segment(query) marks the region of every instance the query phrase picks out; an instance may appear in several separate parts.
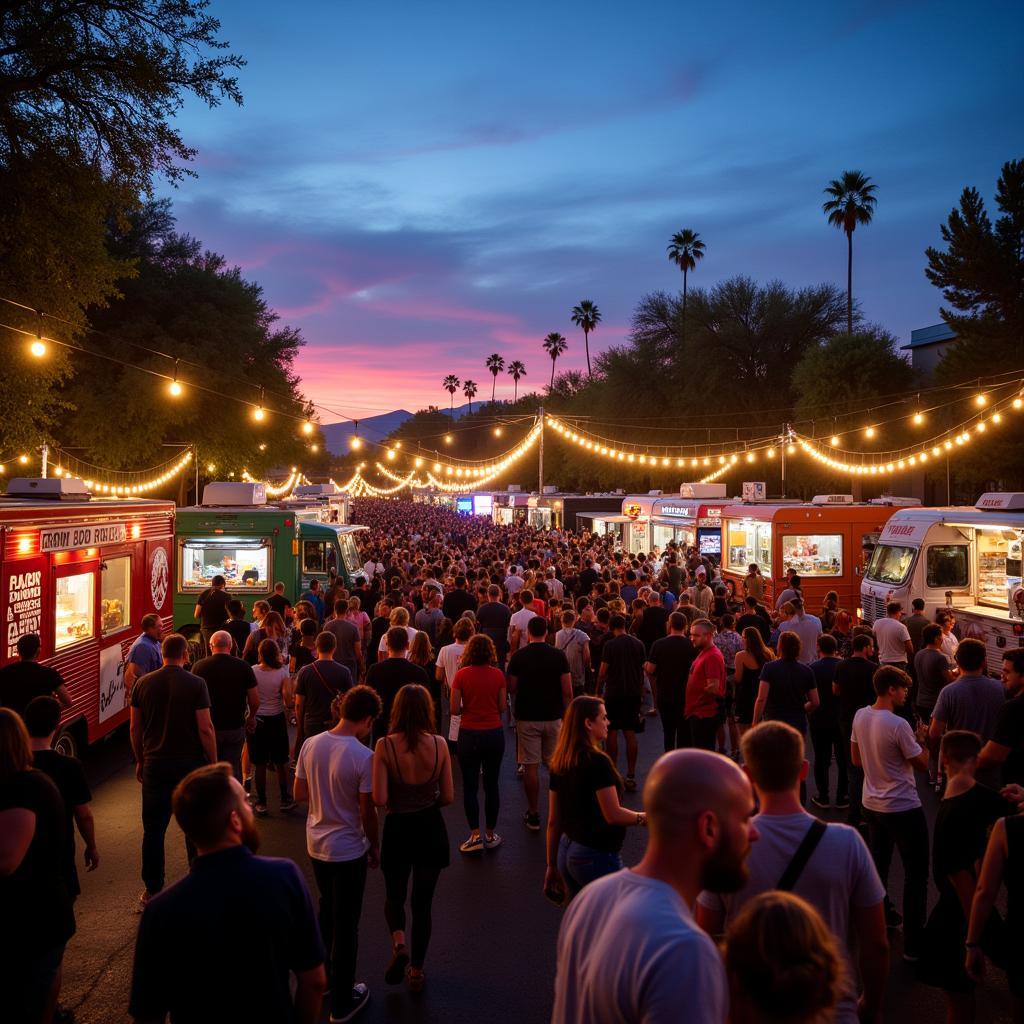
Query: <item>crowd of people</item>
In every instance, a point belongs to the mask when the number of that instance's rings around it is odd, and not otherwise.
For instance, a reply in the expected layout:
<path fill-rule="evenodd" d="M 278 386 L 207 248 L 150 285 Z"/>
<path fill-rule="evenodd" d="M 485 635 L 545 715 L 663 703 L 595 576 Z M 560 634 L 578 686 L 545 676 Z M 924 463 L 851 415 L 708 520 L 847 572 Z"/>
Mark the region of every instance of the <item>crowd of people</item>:
<path fill-rule="evenodd" d="M 622 552 L 611 537 L 492 523 L 428 505 L 362 498 L 354 503 L 366 579 L 310 586 L 293 605 L 280 585 L 248 615 L 217 579 L 197 604 L 202 650 L 148 616 L 127 657 L 131 741 L 142 798 L 141 912 L 129 1009 L 136 1020 L 318 1020 L 325 997 L 331 1022 L 354 1020 L 371 996 L 355 971 L 368 870 L 382 870 L 391 957 L 383 980 L 419 993 L 426 984 L 434 895 L 453 854 L 442 808 L 454 802 L 457 762 L 466 832 L 456 849 L 465 858 L 496 856 L 510 823 L 501 765 L 511 756 L 523 785 L 521 828 L 546 834 L 536 890 L 566 909 L 558 941 L 553 1023 L 676 1020 L 683 1005 L 700 1021 L 881 1021 L 893 935 L 902 930 L 901 957 L 946 995 L 949 1022 L 974 1020 L 974 994 L 987 961 L 1006 971 L 1011 993 L 1024 1004 L 1019 943 L 1024 783 L 1024 649 L 1005 649 L 1000 682 L 987 675 L 987 652 L 979 640 L 958 639 L 954 610 L 889 605 L 885 618 L 863 626 L 829 594 L 816 615 L 795 572 L 772 603 L 756 566 L 737 589 L 713 561 L 681 546 L 646 554 Z M 0 982 L 18 1021 L 68 1020 L 58 1002 L 63 950 L 74 929 L 76 827 L 89 871 L 100 863 L 89 792 L 80 763 L 49 749 L 68 695 L 57 672 L 38 663 L 38 637 L 19 640 L 19 660 L 0 673 L 0 913 L 25 927 L 1 929 Z M 306 844 L 318 896 L 316 908 L 296 864 L 257 855 L 260 817 L 305 807 Z M 191 871 L 165 888 L 165 833 L 173 815 L 184 833 Z M 665 753 L 652 765 L 640 765 L 638 734 L 659 718 Z M 625 871 L 621 854 L 628 828 L 645 832 L 644 858 Z M 904 865 L 902 914 L 887 895 L 893 851 Z M 921 798 L 923 780 L 942 797 L 931 836 Z M 625 805 L 645 775 L 641 811 Z M 929 864 L 939 899 L 927 913 Z M 1003 883 L 1010 894 L 1005 918 L 995 907 Z"/>

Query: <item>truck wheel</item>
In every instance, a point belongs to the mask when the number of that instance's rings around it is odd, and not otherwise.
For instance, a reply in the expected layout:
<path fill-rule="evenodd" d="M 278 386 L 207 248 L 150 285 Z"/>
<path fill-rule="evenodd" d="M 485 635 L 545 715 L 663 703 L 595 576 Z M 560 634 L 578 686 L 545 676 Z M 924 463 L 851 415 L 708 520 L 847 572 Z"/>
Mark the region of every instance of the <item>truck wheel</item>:
<path fill-rule="evenodd" d="M 63 755 L 70 757 L 77 757 L 78 751 L 78 742 L 74 732 L 70 729 L 65 729 L 59 733 L 55 740 L 53 749 Z"/>

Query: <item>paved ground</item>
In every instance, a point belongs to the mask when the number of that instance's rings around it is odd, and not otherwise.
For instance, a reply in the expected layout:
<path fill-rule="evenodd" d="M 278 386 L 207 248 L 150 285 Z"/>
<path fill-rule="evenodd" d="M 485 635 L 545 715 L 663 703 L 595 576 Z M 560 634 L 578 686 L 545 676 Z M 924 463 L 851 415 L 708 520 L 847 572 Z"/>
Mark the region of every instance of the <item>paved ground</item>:
<path fill-rule="evenodd" d="M 383 918 L 383 883 L 378 871 L 370 874 L 362 920 L 359 977 L 371 985 L 371 1003 L 362 1021 L 474 1023 L 488 1019 L 526 1024 L 539 1024 L 549 1018 L 554 971 L 554 948 L 560 913 L 540 893 L 544 861 L 543 834 L 529 833 L 520 822 L 525 803 L 509 751 L 503 769 L 503 802 L 499 830 L 506 840 L 502 848 L 477 859 L 464 859 L 455 846 L 466 836 L 456 767 L 456 803 L 445 811 L 453 849 L 453 864 L 442 876 L 435 903 L 433 939 L 427 961 L 428 985 L 423 995 L 412 997 L 401 987 L 387 988 L 382 975 L 390 955 L 389 938 Z M 83 893 L 78 902 L 78 933 L 69 945 L 65 963 L 64 1000 L 82 1024 L 117 1024 L 128 1019 L 125 1011 L 137 917 L 133 912 L 141 884 L 138 877 L 141 837 L 140 796 L 124 735 L 118 735 L 87 755 L 87 766 L 93 785 L 101 867 L 93 874 L 82 874 Z M 941 992 L 918 984 L 898 956 L 900 937 L 895 935 L 887 1021 L 940 1021 L 945 1012 Z M 292 857 L 302 866 L 315 893 L 304 845 L 303 814 L 280 815 L 271 803 L 271 815 L 261 821 L 262 852 Z M 1002 1024 L 1010 1020 L 1005 984 L 998 975 L 980 991 L 978 1021 Z M 661 726 L 652 718 L 641 738 L 640 777 L 661 750 Z M 173 822 L 167 838 L 169 880 L 185 872 L 184 845 Z M 632 830 L 623 855 L 628 864 L 638 861 L 644 837 Z M 898 892 L 902 880 L 896 857 L 891 887 Z M 925 807 L 933 817 L 936 797 L 925 792 Z M 639 808 L 639 794 L 631 794 L 626 802 Z"/>

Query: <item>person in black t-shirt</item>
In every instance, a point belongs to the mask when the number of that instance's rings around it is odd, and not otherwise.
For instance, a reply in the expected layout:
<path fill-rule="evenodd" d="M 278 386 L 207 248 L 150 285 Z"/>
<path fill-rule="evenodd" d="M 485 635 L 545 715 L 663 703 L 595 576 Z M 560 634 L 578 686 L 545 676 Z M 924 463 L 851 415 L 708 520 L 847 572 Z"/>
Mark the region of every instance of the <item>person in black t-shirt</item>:
<path fill-rule="evenodd" d="M 283 582 L 276 582 L 274 588 L 274 593 L 266 600 L 272 610 L 278 612 L 286 622 L 291 616 L 292 604 L 285 595 L 285 586 Z"/>
<path fill-rule="evenodd" d="M 550 794 L 547 833 L 547 866 L 543 888 L 553 896 L 571 899 L 589 882 L 622 868 L 621 851 L 627 827 L 646 825 L 646 815 L 621 806 L 623 783 L 615 767 L 598 745 L 607 739 L 609 724 L 604 702 L 595 697 L 578 696 L 570 703 L 550 765 Z"/>
<path fill-rule="evenodd" d="M 337 695 L 348 691 L 354 684 L 353 676 L 346 666 L 334 660 L 336 641 L 335 634 L 325 631 L 317 635 L 315 643 L 316 660 L 300 669 L 296 680 L 295 699 L 295 710 L 297 726 L 294 754 L 296 760 L 306 739 L 325 731 L 333 725 L 332 704 Z"/>
<path fill-rule="evenodd" d="M 636 790 L 635 772 L 638 747 L 636 734 L 640 727 L 640 709 L 644 684 L 643 667 L 646 654 L 642 642 L 625 632 L 625 619 L 620 615 L 614 615 L 609 622 L 611 637 L 603 644 L 598 679 L 598 690 L 604 697 L 610 720 L 607 748 L 614 765 L 617 761 L 618 743 L 617 735 L 620 730 L 625 736 L 627 763 L 626 790 Z"/>
<path fill-rule="evenodd" d="M 231 653 L 238 657 L 242 655 L 251 632 L 251 624 L 245 619 L 246 613 L 244 604 L 239 599 L 231 599 L 227 606 L 230 617 L 222 628 L 229 633 L 234 643 Z"/>
<path fill-rule="evenodd" d="M 228 605 L 231 599 L 226 590 L 226 581 L 224 576 L 218 574 L 211 579 L 211 587 L 203 591 L 198 598 L 193 614 L 200 621 L 203 654 L 209 653 L 209 640 L 213 633 L 223 627 L 229 618 Z"/>
<path fill-rule="evenodd" d="M 635 635 L 644 645 L 646 652 L 649 656 L 653 644 L 666 636 L 668 626 L 669 612 L 661 603 L 661 595 L 653 590 L 647 597 L 647 605 L 644 609 Z"/>
<path fill-rule="evenodd" d="M 1002 764 L 1002 783 L 1024 785 L 1024 647 L 1004 652 L 1001 675 L 1007 698 L 1006 702 L 999 710 L 992 739 L 987 742 L 980 753 L 978 767 L 983 769 L 996 764 Z"/>
<path fill-rule="evenodd" d="M 749 596 L 744 600 L 744 614 L 737 619 L 736 629 L 741 635 L 746 628 L 754 626 L 761 634 L 763 641 L 766 645 L 770 642 L 771 624 L 769 617 L 755 597 Z"/>
<path fill-rule="evenodd" d="M 242 659 L 231 654 L 232 642 L 230 634 L 224 629 L 210 636 L 211 656 L 200 660 L 192 667 L 192 673 L 206 681 L 210 704 L 210 713 L 216 735 L 218 759 L 230 763 L 234 774 L 241 782 L 241 758 L 245 740 L 246 728 L 254 729 L 256 712 L 259 704 L 256 679 L 252 666 Z"/>
<path fill-rule="evenodd" d="M 4 836 L 5 861 L 0 879 L 0 1002 L 4 1021 L 42 1021 L 52 1015 L 57 998 L 64 947 L 76 930 L 72 902 L 67 886 L 65 811 L 58 789 L 46 774 L 33 768 L 30 741 L 22 719 L 11 709 L 0 709 L 0 835 Z"/>
<path fill-rule="evenodd" d="M 429 680 L 423 669 L 409 661 L 406 656 L 409 645 L 409 638 L 405 627 L 394 627 L 386 633 L 387 658 L 371 666 L 367 672 L 365 684 L 376 690 L 381 699 L 383 711 L 374 724 L 373 743 L 387 734 L 390 721 L 392 703 L 396 694 L 404 685 L 412 683 L 421 685 L 429 690 Z"/>
<path fill-rule="evenodd" d="M 22 715 L 29 702 L 37 696 L 55 696 L 63 708 L 70 708 L 72 702 L 62 677 L 56 670 L 38 663 L 41 643 L 38 634 L 25 634 L 17 640 L 18 661 L 0 669 L 0 704 Z"/>
<path fill-rule="evenodd" d="M 688 626 L 686 616 L 674 611 L 668 618 L 669 634 L 654 642 L 650 648 L 644 668 L 652 680 L 663 728 L 664 751 L 689 746 L 689 731 L 684 719 L 685 691 L 690 669 L 697 653 L 687 634 Z"/>
<path fill-rule="evenodd" d="M 879 666 L 872 660 L 874 652 L 874 642 L 871 634 L 859 634 L 853 638 L 853 653 L 851 657 L 842 659 L 836 667 L 833 679 L 833 693 L 836 698 L 838 724 L 846 751 L 850 749 L 853 717 L 859 709 L 874 704 L 873 677 Z M 849 803 L 848 824 L 857 827 L 861 821 L 861 798 L 864 778 L 862 769 L 851 765 L 849 775 Z"/>
<path fill-rule="evenodd" d="M 462 575 L 455 577 L 455 589 L 448 592 L 444 597 L 442 607 L 444 616 L 454 622 L 460 618 L 465 611 L 476 609 L 477 603 L 473 595 L 468 592 L 466 578 Z"/>
<path fill-rule="evenodd" d="M 817 792 L 810 801 L 820 808 L 831 807 L 829 797 L 829 776 L 833 753 L 837 764 L 836 808 L 844 809 L 848 808 L 848 767 L 849 745 L 839 728 L 838 705 L 833 686 L 836 670 L 841 661 L 836 656 L 837 644 L 835 638 L 826 632 L 818 637 L 817 646 L 818 659 L 810 664 L 817 686 L 819 705 L 811 714 L 809 720 L 810 735 L 814 749 L 814 774 Z"/>
<path fill-rule="evenodd" d="M 487 594 L 488 600 L 479 606 L 477 613 L 477 623 L 479 631 L 490 637 L 495 646 L 499 668 L 504 669 L 507 656 L 509 623 L 512 615 L 510 607 L 501 601 L 501 587 L 493 584 L 488 587 Z"/>
<path fill-rule="evenodd" d="M 24 720 L 29 734 L 33 757 L 33 766 L 49 776 L 61 794 L 66 813 L 66 866 L 68 891 L 73 901 L 81 892 L 76 865 L 74 829 L 76 823 L 85 845 L 84 860 L 88 872 L 99 866 L 93 815 L 89 807 L 92 797 L 81 762 L 50 748 L 62 714 L 59 703 L 52 697 L 44 696 L 33 699 L 26 710 Z"/>

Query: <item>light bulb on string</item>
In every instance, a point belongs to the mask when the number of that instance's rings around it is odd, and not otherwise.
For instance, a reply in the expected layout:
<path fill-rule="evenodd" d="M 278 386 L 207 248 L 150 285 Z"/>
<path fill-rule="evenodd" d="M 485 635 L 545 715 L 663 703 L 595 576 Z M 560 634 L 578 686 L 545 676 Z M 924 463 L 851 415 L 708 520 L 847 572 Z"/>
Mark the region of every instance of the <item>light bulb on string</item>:
<path fill-rule="evenodd" d="M 47 354 L 47 347 L 41 336 L 36 336 L 29 345 L 29 351 L 32 356 L 37 359 L 43 359 Z"/>
<path fill-rule="evenodd" d="M 864 431 L 865 437 L 869 439 L 874 439 L 876 435 L 876 430 L 874 426 L 868 426 Z"/>
<path fill-rule="evenodd" d="M 443 439 L 445 444 L 449 445 L 453 443 L 453 439 L 451 434 L 445 434 Z"/>
<path fill-rule="evenodd" d="M 986 406 L 988 402 L 988 398 L 986 394 L 982 393 L 978 393 L 974 399 L 974 403 L 977 407 L 982 408 Z"/>
<path fill-rule="evenodd" d="M 841 442 L 840 436 L 836 434 L 833 434 L 830 439 L 830 443 L 832 447 L 838 447 Z"/>
<path fill-rule="evenodd" d="M 182 386 L 178 380 L 178 372 L 179 360 L 176 358 L 174 362 L 174 371 L 173 378 L 168 386 L 168 392 L 170 396 L 176 398 L 181 396 L 183 392 Z"/>

